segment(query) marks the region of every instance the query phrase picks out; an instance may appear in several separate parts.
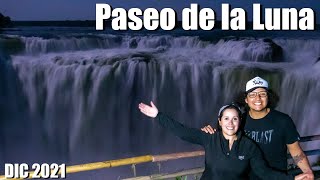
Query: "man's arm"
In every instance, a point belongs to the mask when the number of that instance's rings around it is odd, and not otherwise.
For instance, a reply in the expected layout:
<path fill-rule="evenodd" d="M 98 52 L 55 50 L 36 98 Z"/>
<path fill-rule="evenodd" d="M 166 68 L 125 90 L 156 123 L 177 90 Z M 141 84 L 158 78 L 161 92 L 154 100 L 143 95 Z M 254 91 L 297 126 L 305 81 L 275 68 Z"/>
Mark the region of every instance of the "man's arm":
<path fill-rule="evenodd" d="M 302 172 L 307 173 L 311 173 L 313 177 L 313 173 L 308 160 L 305 154 L 301 148 L 298 141 L 295 142 L 291 144 L 287 144 L 287 147 L 293 159 L 296 164 L 302 171 Z"/>
<path fill-rule="evenodd" d="M 208 134 L 214 134 L 216 131 L 217 130 L 211 127 L 213 126 L 209 125 L 206 125 L 208 126 L 203 126 L 205 127 L 201 128 L 201 132 L 202 131 Z"/>

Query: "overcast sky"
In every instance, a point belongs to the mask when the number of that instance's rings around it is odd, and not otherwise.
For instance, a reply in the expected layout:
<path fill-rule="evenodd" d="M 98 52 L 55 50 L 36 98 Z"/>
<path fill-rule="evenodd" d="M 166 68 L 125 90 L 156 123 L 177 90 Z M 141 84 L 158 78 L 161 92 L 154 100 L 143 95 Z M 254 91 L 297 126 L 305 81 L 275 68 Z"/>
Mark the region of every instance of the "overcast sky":
<path fill-rule="evenodd" d="M 242 0 L 200 0 L 196 1 L 186 0 L 117 0 L 100 1 L 96 0 L 0 0 L 0 13 L 10 17 L 13 20 L 95 20 L 95 7 L 96 3 L 106 3 L 110 5 L 114 8 L 120 7 L 125 8 L 137 7 L 143 9 L 150 7 L 154 7 L 160 10 L 166 7 L 174 9 L 180 16 L 182 8 L 189 7 L 191 3 L 198 3 L 201 8 L 207 7 L 211 8 L 216 12 L 218 17 L 221 15 L 221 3 L 229 3 L 232 8 L 240 7 L 247 11 L 249 20 L 252 19 L 252 3 L 258 3 L 262 4 L 264 8 L 275 7 L 294 7 L 298 9 L 306 7 L 312 8 L 317 15 L 320 14 L 320 6 L 318 0 L 258 0 L 254 1 Z M 320 18 L 316 18 L 316 22 L 320 22 Z"/>

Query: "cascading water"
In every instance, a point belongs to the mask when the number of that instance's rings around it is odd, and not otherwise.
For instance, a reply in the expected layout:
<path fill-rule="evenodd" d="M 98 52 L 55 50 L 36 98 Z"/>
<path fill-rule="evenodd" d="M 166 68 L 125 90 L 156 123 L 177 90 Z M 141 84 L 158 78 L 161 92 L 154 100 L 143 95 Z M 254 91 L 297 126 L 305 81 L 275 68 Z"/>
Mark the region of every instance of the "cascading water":
<path fill-rule="evenodd" d="M 241 39 L 222 39 L 216 42 L 203 41 L 197 37 L 185 36 L 177 37 L 166 35 L 135 36 L 123 35 L 91 35 L 87 37 L 71 35 L 57 38 L 7 36 L 2 38 L 0 42 L 5 50 L 12 43 L 21 47 L 5 60 L 1 61 L 1 89 L 1 113 L 11 114 L 2 118 L 1 161 L 57 161 L 75 163 L 97 161 L 149 154 L 154 154 L 193 150 L 200 148 L 184 142 L 165 131 L 153 120 L 142 116 L 137 107 L 139 102 L 154 101 L 161 111 L 168 113 L 181 122 L 193 127 L 199 128 L 216 120 L 216 115 L 220 106 L 231 101 L 236 93 L 244 89 L 246 81 L 258 75 L 268 80 L 273 88 L 281 97 L 278 109 L 290 115 L 302 136 L 320 134 L 319 116 L 320 95 L 320 65 L 316 61 L 320 54 L 320 40 L 260 39 L 247 38 Z M 26 147 L 27 151 L 14 151 Z M 276 57 L 278 63 L 270 63 Z M 311 147 L 320 147 L 319 142 Z M 22 152 L 24 156 L 15 156 Z M 308 60 L 300 59 L 307 56 Z M 24 140 L 17 140 L 20 136 Z"/>

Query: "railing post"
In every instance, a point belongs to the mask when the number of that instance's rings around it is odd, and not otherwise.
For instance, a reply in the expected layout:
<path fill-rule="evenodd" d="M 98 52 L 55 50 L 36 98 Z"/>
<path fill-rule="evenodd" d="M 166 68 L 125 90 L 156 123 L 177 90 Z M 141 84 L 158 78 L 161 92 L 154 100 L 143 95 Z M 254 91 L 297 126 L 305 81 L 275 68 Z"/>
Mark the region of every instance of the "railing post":
<path fill-rule="evenodd" d="M 136 177 L 136 166 L 135 165 L 137 164 L 132 164 L 131 169 L 132 167 L 134 177 Z"/>
<path fill-rule="evenodd" d="M 159 162 L 157 163 L 159 174 L 161 173 L 161 163 Z"/>

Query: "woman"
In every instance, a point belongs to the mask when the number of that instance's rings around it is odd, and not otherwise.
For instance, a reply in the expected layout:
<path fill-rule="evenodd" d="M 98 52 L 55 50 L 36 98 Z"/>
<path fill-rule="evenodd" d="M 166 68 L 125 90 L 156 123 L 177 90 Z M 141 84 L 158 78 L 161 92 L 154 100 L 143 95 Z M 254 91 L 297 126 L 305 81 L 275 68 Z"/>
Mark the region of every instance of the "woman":
<path fill-rule="evenodd" d="M 241 120 L 240 116 L 241 112 L 237 106 L 232 104 L 224 106 L 220 109 L 218 116 L 218 121 L 220 128 L 222 129 L 212 135 L 193 128 L 189 128 L 174 120 L 159 111 L 152 101 L 150 106 L 140 102 L 139 108 L 142 113 L 153 118 L 157 118 L 160 124 L 165 128 L 169 130 L 182 139 L 192 143 L 202 145 L 205 150 L 205 169 L 202 175 L 201 179 L 248 179 L 248 173 L 251 168 L 261 179 L 301 179 L 308 178 L 309 174 L 303 174 L 299 175 L 294 178 L 290 175 L 272 170 L 267 167 L 258 148 L 252 140 L 242 135 L 242 133 L 239 129 Z"/>

